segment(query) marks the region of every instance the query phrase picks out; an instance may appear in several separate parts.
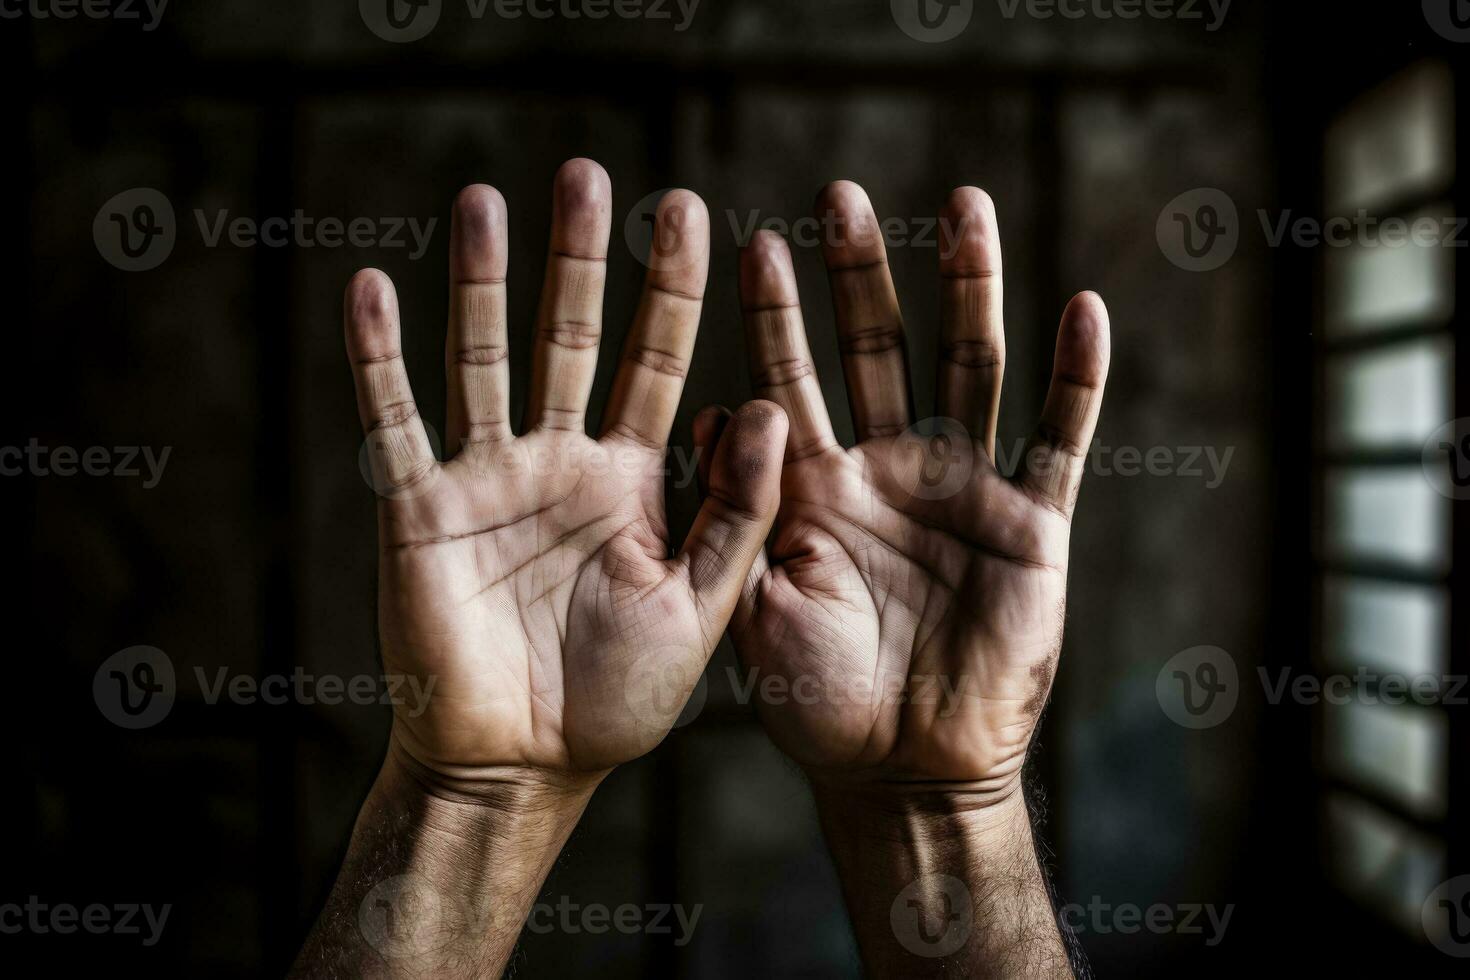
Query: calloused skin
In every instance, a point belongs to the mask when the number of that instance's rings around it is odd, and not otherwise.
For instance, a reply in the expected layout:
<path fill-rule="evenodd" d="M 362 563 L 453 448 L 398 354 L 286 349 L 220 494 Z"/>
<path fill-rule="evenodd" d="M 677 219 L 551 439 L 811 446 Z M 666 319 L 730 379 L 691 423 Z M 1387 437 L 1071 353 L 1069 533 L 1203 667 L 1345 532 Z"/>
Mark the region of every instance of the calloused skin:
<path fill-rule="evenodd" d="M 743 252 L 740 276 L 754 389 L 784 408 L 791 422 L 778 513 L 768 554 L 758 558 L 730 631 L 747 666 L 778 676 L 808 695 L 756 703 L 774 741 L 821 782 L 962 793 L 974 805 L 988 805 L 1014 795 L 1037 718 L 1048 696 L 1062 640 L 1070 525 L 1086 447 L 1096 424 L 1109 353 L 1107 312 L 1095 294 L 1078 295 L 1062 316 L 1051 391 L 1017 477 L 998 474 L 993 459 L 1004 352 L 999 238 L 993 203 L 975 187 L 955 191 L 944 208 L 941 274 L 944 293 L 937 403 L 932 414 L 950 421 L 915 430 L 901 315 L 872 205 L 860 186 L 842 181 L 826 188 L 817 204 L 832 229 L 824 246 L 857 443 L 845 449 L 835 439 L 806 343 L 789 249 L 775 234 L 760 233 Z M 723 414 L 715 410 L 696 419 L 696 443 L 716 441 Z"/>

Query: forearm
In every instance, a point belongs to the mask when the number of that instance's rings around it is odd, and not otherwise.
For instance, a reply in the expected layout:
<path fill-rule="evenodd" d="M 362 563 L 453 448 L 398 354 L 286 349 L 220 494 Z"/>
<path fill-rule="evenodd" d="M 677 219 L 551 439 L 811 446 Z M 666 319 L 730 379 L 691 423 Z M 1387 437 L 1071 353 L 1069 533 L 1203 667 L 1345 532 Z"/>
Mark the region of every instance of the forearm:
<path fill-rule="evenodd" d="M 820 818 L 840 876 L 865 966 L 872 977 L 1073 978 L 1044 875 L 1036 854 L 1028 813 L 1019 788 L 1004 801 L 979 805 L 958 793 L 824 787 L 818 780 L 816 790 Z"/>
<path fill-rule="evenodd" d="M 592 785 L 510 775 L 487 786 L 449 787 L 428 778 L 398 750 L 392 748 L 360 812 L 345 861 L 324 910 L 292 970 L 293 977 L 500 977 L 543 881 L 591 796 Z"/>

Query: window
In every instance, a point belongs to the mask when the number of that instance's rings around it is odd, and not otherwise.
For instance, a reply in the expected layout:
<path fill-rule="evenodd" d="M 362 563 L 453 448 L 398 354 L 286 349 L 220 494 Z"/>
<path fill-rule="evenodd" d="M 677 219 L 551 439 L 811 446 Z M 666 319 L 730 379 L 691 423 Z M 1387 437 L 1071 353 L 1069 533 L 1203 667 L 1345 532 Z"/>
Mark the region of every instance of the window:
<path fill-rule="evenodd" d="M 1322 250 L 1317 445 L 1319 490 L 1317 667 L 1324 675 L 1353 677 L 1346 697 L 1325 697 L 1315 710 L 1319 765 L 1326 778 L 1322 817 L 1336 884 L 1344 893 L 1421 941 L 1426 937 L 1420 914 L 1426 899 L 1448 873 L 1450 723 L 1442 680 L 1450 673 L 1454 503 L 1429 480 L 1424 446 L 1431 435 L 1455 417 L 1455 268 L 1461 249 L 1446 247 L 1445 236 L 1467 237 L 1453 219 L 1456 190 L 1454 78 L 1446 65 L 1427 62 L 1412 68 L 1347 106 L 1325 134 L 1324 217 L 1346 216 L 1353 230 Z"/>

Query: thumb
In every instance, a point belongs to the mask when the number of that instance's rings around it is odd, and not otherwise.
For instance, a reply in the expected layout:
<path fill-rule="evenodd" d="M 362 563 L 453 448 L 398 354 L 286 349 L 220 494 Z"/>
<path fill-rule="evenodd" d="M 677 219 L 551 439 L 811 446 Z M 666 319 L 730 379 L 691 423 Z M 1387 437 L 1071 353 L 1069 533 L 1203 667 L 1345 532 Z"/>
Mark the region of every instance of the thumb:
<path fill-rule="evenodd" d="M 742 594 L 752 591 L 764 569 L 764 545 L 779 507 L 781 471 L 788 429 L 785 413 L 773 402 L 759 400 L 746 403 L 722 426 L 705 426 L 704 434 L 717 437 L 704 485 L 705 500 L 677 560 L 687 566 L 690 585 L 707 635 L 722 635 Z"/>

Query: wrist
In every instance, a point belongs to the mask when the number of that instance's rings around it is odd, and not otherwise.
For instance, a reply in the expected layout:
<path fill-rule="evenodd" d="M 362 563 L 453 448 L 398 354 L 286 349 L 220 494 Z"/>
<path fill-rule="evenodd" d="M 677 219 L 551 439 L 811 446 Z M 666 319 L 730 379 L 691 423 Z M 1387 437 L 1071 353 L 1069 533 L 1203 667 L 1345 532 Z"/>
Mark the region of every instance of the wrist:
<path fill-rule="evenodd" d="M 573 773 L 522 766 L 449 766 L 425 762 L 405 744 L 396 728 L 392 734 L 374 792 L 380 787 L 396 794 L 417 795 L 441 812 L 462 814 L 465 819 L 479 820 L 491 815 L 510 820 L 525 817 L 545 818 L 565 811 L 578 817 L 607 772 Z"/>
<path fill-rule="evenodd" d="M 1010 976 L 1067 977 L 1071 974 L 1036 851 L 1026 803 L 1018 784 L 1014 792 L 999 795 L 951 785 L 835 782 L 812 778 L 819 815 L 868 972 L 875 977 Z"/>
<path fill-rule="evenodd" d="M 857 785 L 812 778 L 812 784 L 821 826 L 840 864 L 845 851 L 860 853 L 875 847 L 911 854 L 913 862 L 903 861 L 915 873 L 922 873 L 929 865 L 970 865 L 1003 859 L 1009 863 L 1032 852 L 1033 844 L 1029 814 L 1019 784 L 1010 792 L 1000 796 L 961 788 L 911 784 L 870 783 Z"/>
<path fill-rule="evenodd" d="M 403 845 L 404 868 L 420 878 L 448 904 L 465 913 L 475 928 L 514 937 L 545 876 L 579 820 L 601 777 L 594 780 L 526 767 L 479 768 L 470 773 L 445 773 L 441 768 L 427 766 L 410 754 L 395 737 L 391 739 L 380 773 L 364 805 L 362 819 L 402 827 L 407 839 Z"/>
<path fill-rule="evenodd" d="M 315 949 L 310 944 L 302 962 L 338 960 L 346 973 L 364 973 L 363 963 L 378 962 L 386 975 L 499 976 L 547 873 L 576 824 L 596 785 L 583 779 L 565 779 L 536 770 L 509 767 L 471 779 L 448 778 L 419 762 L 393 738 L 381 769 L 359 813 L 349 853 L 324 917 L 341 924 Z"/>
<path fill-rule="evenodd" d="M 499 976 L 510 956 L 526 916 L 546 876 L 595 788 L 596 781 L 513 767 L 451 777 L 416 760 L 394 737 L 379 773 L 359 813 L 346 858 L 322 918 L 297 960 L 295 976 L 419 976 L 466 977 Z"/>
<path fill-rule="evenodd" d="M 1013 827 L 1018 819 L 1030 823 L 1019 777 L 998 787 L 990 784 L 891 780 L 857 780 L 809 771 L 808 776 L 819 812 L 824 822 L 857 827 L 901 824 L 990 837 Z"/>

